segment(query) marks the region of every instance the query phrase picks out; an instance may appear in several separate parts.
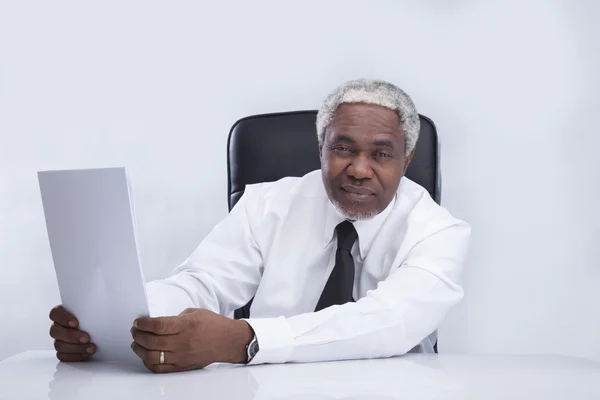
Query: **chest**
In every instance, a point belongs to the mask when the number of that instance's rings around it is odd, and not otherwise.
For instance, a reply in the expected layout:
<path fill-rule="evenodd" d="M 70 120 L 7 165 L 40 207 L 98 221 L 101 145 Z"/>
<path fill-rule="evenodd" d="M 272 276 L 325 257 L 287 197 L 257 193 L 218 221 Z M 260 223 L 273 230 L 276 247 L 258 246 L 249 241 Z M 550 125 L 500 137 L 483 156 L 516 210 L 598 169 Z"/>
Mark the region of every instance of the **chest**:
<path fill-rule="evenodd" d="M 252 315 L 257 317 L 288 316 L 313 311 L 335 264 L 335 257 L 337 249 L 337 241 L 334 237 L 326 243 L 325 227 L 317 222 L 312 226 L 301 225 L 288 226 L 284 224 L 267 238 L 263 238 L 264 243 L 261 247 L 264 268 L 262 277 L 252 307 Z M 351 251 L 355 266 L 354 295 L 356 299 L 365 296 L 368 291 L 376 288 L 378 283 L 386 278 L 397 263 L 399 248 L 383 238 L 375 237 L 363 260 L 360 251 L 360 236 Z"/>

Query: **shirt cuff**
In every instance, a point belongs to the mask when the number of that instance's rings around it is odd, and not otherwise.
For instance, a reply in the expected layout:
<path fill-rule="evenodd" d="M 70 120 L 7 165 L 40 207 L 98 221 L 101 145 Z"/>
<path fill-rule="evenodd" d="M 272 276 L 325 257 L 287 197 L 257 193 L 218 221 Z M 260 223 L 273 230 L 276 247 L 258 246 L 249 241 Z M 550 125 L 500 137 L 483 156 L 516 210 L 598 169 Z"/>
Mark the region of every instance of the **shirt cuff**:
<path fill-rule="evenodd" d="M 259 345 L 259 350 L 255 356 L 247 365 L 252 365 L 270 363 L 283 363 L 288 362 L 294 349 L 295 343 L 292 332 L 285 318 L 281 317 L 278 318 L 254 318 L 245 320 L 253 329 Z"/>

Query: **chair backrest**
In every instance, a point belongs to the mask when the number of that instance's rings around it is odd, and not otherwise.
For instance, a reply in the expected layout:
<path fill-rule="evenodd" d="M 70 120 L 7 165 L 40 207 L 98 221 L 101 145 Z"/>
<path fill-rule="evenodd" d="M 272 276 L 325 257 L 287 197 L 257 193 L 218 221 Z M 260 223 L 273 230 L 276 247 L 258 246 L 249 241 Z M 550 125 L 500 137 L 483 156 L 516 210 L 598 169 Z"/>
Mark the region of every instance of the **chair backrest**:
<path fill-rule="evenodd" d="M 249 184 L 275 181 L 288 176 L 299 177 L 320 168 L 318 145 L 316 134 L 316 110 L 256 115 L 238 120 L 232 127 L 229 135 L 227 148 L 228 154 L 228 205 L 230 210 L 244 193 L 245 186 Z M 441 183 L 439 165 L 439 144 L 435 124 L 428 118 L 420 114 L 420 135 L 413 160 L 409 166 L 405 176 L 424 187 L 439 205 L 441 198 Z"/>

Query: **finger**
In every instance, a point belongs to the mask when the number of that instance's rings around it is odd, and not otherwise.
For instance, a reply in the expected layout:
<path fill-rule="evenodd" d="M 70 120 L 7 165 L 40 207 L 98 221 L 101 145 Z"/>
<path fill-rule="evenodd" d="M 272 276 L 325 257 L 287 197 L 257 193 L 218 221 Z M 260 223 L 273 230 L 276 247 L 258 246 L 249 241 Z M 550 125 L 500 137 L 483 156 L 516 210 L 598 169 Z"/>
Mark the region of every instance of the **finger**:
<path fill-rule="evenodd" d="M 142 359 L 145 363 L 152 364 L 160 364 L 160 351 L 154 350 L 149 350 L 138 344 L 133 341 L 131 347 L 135 354 Z M 164 351 L 164 363 L 172 363 L 173 361 L 172 359 L 174 354 L 173 352 Z"/>
<path fill-rule="evenodd" d="M 147 368 L 153 372 L 158 373 L 163 373 L 178 372 L 195 370 L 204 368 L 207 365 L 192 365 L 184 367 L 174 364 L 151 364 L 143 363 Z"/>
<path fill-rule="evenodd" d="M 136 319 L 134 322 L 134 327 L 142 331 L 154 333 L 158 335 L 170 335 L 179 333 L 183 331 L 187 320 L 178 316 L 173 317 L 143 318 Z"/>
<path fill-rule="evenodd" d="M 173 364 L 151 364 L 144 362 L 145 367 L 151 371 L 155 373 L 167 373 L 176 372 L 180 370 Z"/>
<path fill-rule="evenodd" d="M 50 336 L 54 339 L 69 343 L 78 344 L 84 344 L 89 343 L 90 339 L 88 335 L 84 332 L 78 330 L 66 328 L 62 326 L 55 323 L 50 328 Z"/>
<path fill-rule="evenodd" d="M 134 341 L 143 347 L 150 350 L 156 350 L 169 351 L 174 350 L 174 345 L 173 340 L 176 335 L 155 335 L 157 334 L 142 331 L 133 327 L 131 330 L 131 334 Z"/>
<path fill-rule="evenodd" d="M 77 353 L 57 353 L 57 357 L 60 361 L 65 362 L 76 362 L 85 361 L 89 359 L 89 355 L 85 353 L 81 354 Z"/>
<path fill-rule="evenodd" d="M 55 340 L 54 344 L 55 350 L 59 353 L 73 353 L 93 355 L 96 351 L 96 346 L 93 344 L 73 344 L 65 342 L 59 340 Z"/>
<path fill-rule="evenodd" d="M 186 308 L 184 311 L 179 314 L 179 315 L 183 315 L 193 313 L 199 310 L 200 309 L 194 308 Z"/>
<path fill-rule="evenodd" d="M 54 322 L 60 325 L 65 327 L 76 328 L 79 326 L 78 321 L 75 317 L 66 311 L 62 305 L 60 305 L 55 307 L 50 311 L 49 318 Z"/>

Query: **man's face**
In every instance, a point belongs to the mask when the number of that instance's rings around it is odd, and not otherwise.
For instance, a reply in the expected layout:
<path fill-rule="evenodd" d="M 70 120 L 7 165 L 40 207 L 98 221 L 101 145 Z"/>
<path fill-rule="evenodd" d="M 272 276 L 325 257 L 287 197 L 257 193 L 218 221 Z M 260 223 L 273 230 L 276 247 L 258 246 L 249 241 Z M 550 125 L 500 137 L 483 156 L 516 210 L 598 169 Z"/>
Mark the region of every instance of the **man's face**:
<path fill-rule="evenodd" d="M 413 154 L 405 157 L 405 141 L 397 112 L 380 106 L 363 104 L 341 104 L 337 110 L 331 123 L 327 128 L 321 153 L 321 163 L 323 182 L 328 195 L 333 204 L 349 219 L 360 220 L 370 219 L 385 209 L 393 199 L 401 178 L 404 174 Z"/>

